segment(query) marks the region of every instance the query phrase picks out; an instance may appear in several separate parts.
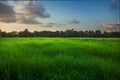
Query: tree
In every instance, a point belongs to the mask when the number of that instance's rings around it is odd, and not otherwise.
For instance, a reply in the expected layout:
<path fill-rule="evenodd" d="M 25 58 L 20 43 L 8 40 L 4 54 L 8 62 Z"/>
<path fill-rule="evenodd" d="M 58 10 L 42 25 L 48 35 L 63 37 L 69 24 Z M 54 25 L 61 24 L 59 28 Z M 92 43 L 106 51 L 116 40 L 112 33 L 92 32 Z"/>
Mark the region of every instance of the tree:
<path fill-rule="evenodd" d="M 32 35 L 28 30 L 28 29 L 23 30 L 25 31 L 21 31 L 18 33 L 20 37 L 31 37 Z"/>
<path fill-rule="evenodd" d="M 13 31 L 6 34 L 8 35 L 6 36 L 11 37 L 17 37 L 17 32 L 15 31 Z"/>
<path fill-rule="evenodd" d="M 110 36 L 108 32 L 107 31 L 103 31 L 103 37 L 109 37 Z"/>
<path fill-rule="evenodd" d="M 95 37 L 102 37 L 102 34 L 100 30 L 96 30 L 95 33 Z"/>
<path fill-rule="evenodd" d="M 54 31 L 56 32 L 50 31 L 39 31 L 29 32 L 28 29 L 23 30 L 25 31 L 15 32 L 17 31 L 8 32 L 8 33 L 4 31 L 0 30 L 0 37 L 120 37 L 120 32 L 116 31 L 112 32 L 114 31 L 111 32 L 103 31 L 103 34 L 100 30 L 92 31 L 75 31 L 74 29 L 63 31 Z"/>
<path fill-rule="evenodd" d="M 90 37 L 94 37 L 95 34 L 94 31 L 88 31 L 88 36 Z"/>
<path fill-rule="evenodd" d="M 74 29 L 70 29 L 72 30 L 66 30 L 65 32 L 65 36 L 68 37 L 73 37 L 73 35 Z"/>
<path fill-rule="evenodd" d="M 1 28 L 0 30 L 0 37 L 2 37 L 1 32 L 2 34 Z"/>
<path fill-rule="evenodd" d="M 3 37 L 7 37 L 7 33 L 4 31 L 5 32 L 1 32 L 1 36 Z"/>

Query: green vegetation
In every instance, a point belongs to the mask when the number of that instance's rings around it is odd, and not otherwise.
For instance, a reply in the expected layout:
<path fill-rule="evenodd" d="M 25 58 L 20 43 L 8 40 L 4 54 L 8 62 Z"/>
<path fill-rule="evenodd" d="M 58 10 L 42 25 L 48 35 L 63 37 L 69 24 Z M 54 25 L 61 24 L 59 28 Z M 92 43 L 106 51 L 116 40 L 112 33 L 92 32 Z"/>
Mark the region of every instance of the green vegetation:
<path fill-rule="evenodd" d="M 0 80 L 120 80 L 120 42 L 119 44 L 120 38 L 1 38 L 0 41 Z"/>

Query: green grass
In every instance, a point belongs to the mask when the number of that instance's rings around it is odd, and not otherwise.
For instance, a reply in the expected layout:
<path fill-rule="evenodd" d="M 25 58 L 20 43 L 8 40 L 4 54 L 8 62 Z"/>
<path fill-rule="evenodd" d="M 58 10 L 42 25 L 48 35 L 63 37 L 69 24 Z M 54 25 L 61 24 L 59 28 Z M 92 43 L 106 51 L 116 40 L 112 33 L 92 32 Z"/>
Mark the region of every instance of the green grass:
<path fill-rule="evenodd" d="M 120 80 L 120 38 L 1 38 L 0 41 L 0 80 Z"/>

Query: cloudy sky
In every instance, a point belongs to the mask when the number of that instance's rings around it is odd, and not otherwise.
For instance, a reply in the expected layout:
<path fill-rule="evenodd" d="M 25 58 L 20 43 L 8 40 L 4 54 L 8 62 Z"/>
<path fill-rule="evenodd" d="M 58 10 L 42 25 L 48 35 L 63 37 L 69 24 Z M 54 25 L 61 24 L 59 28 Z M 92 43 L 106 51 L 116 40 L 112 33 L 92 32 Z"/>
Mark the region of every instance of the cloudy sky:
<path fill-rule="evenodd" d="M 120 21 L 119 17 L 120 11 L 120 0 L 78 0 L 74 1 L 70 0 L 60 0 L 56 1 L 52 0 L 48 1 L 49 0 L 44 1 L 42 0 L 37 1 L 31 0 L 27 1 L 23 0 L 16 0 L 12 1 L 6 0 L 2 1 L 0 1 L 0 28 L 1 30 L 9 32 L 10 31 L 19 31 L 23 30 L 27 28 L 29 31 L 33 31 L 35 30 L 39 31 L 48 30 L 52 31 L 61 30 L 71 29 L 78 30 L 102 30 L 119 31 L 120 29 Z"/>

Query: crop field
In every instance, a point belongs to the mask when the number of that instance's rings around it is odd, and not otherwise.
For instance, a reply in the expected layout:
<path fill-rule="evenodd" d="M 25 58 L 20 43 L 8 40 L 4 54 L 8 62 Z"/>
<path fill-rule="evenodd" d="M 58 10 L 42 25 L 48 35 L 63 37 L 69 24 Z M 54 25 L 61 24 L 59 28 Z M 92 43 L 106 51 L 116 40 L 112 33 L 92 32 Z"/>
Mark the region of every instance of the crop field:
<path fill-rule="evenodd" d="M 0 80 L 120 80 L 120 38 L 0 38 Z"/>

